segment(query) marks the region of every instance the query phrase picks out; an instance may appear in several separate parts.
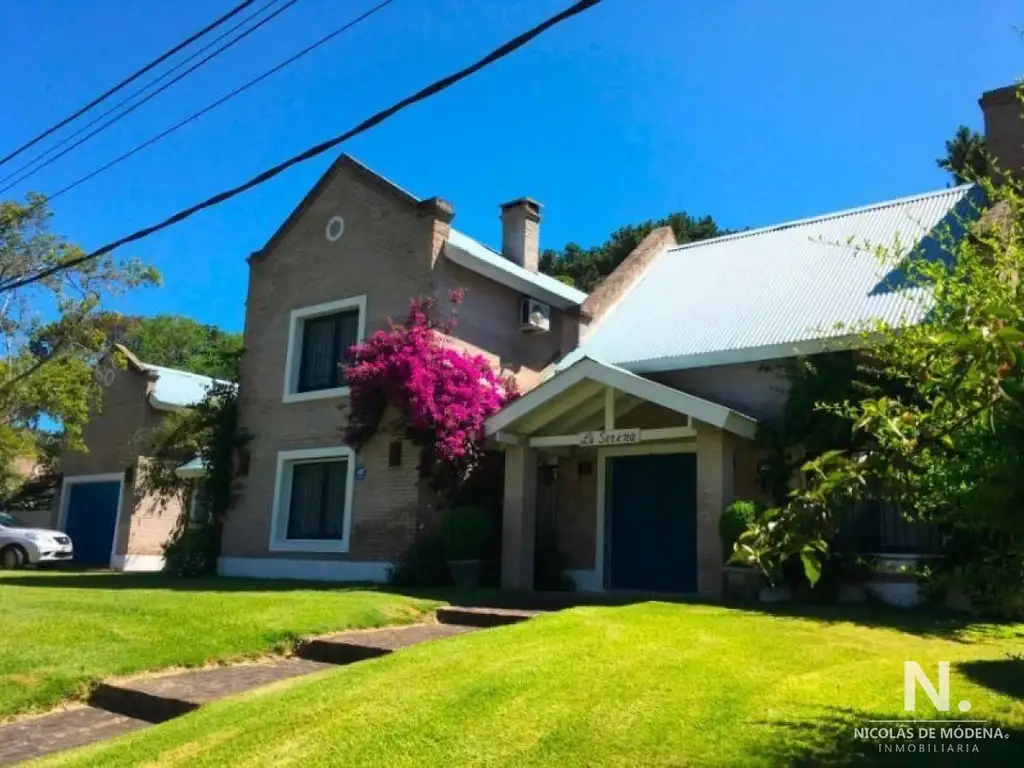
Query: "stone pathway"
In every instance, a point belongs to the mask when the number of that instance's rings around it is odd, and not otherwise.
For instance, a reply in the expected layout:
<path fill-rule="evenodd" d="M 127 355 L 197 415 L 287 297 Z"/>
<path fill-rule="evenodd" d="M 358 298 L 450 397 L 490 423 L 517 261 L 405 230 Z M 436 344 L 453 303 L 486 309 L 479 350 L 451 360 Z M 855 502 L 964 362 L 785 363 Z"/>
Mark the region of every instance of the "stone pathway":
<path fill-rule="evenodd" d="M 186 714 L 207 703 L 279 681 L 342 665 L 379 657 L 416 644 L 462 634 L 481 628 L 506 625 L 532 618 L 538 611 L 451 607 L 437 611 L 438 623 L 344 632 L 310 639 L 298 647 L 296 657 L 167 673 L 156 673 L 119 681 L 112 680 L 101 683 L 91 695 L 88 704 L 39 716 L 28 717 L 0 726 L 0 767 L 96 742 Z"/>

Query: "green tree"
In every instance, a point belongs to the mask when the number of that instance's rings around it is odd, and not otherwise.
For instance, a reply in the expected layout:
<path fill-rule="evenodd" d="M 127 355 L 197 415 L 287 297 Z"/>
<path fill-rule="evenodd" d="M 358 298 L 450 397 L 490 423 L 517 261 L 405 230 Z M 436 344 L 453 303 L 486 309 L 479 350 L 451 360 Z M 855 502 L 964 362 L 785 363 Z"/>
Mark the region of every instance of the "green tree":
<path fill-rule="evenodd" d="M 999 187 L 982 180 L 990 206 L 965 237 L 943 236 L 947 258 L 883 247 L 876 252 L 889 265 L 898 263 L 912 286 L 917 286 L 928 310 L 926 323 L 880 323 L 865 331 L 863 343 L 886 378 L 903 386 L 904 395 L 880 394 L 821 402 L 819 408 L 843 420 L 857 439 L 822 452 L 804 465 L 804 482 L 785 505 L 769 511 L 742 536 L 735 558 L 759 565 L 774 578 L 787 558 L 800 557 L 810 582 L 817 581 L 831 542 L 856 501 L 870 499 L 886 501 L 910 520 L 935 523 L 946 536 L 945 556 L 930 575 L 935 586 L 964 589 L 976 607 L 1005 616 L 1024 616 L 1024 517 L 1019 504 L 1024 495 L 1024 195 L 1016 181 Z"/>
<path fill-rule="evenodd" d="M 681 244 L 728 234 L 728 230 L 721 230 L 710 216 L 695 218 L 684 212 L 676 212 L 658 220 L 649 220 L 638 224 L 622 227 L 613 232 L 604 243 L 596 247 L 584 248 L 574 243 L 570 243 L 560 250 L 547 249 L 541 254 L 539 270 L 589 293 L 630 254 L 650 232 L 659 227 L 669 226 L 673 229 L 677 242 Z"/>
<path fill-rule="evenodd" d="M 59 424 L 64 445 L 80 449 L 82 430 L 91 410 L 99 401 L 100 386 L 93 378 L 93 363 L 107 351 L 106 338 L 93 323 L 103 301 L 130 289 L 159 283 L 159 274 L 135 260 L 118 260 L 109 255 L 61 271 L 45 279 L 0 294 L 0 465 L 4 474 L 0 483 L 8 487 L 15 459 L 38 453 L 41 424 Z M 81 249 L 50 231 L 51 215 L 45 197 L 32 193 L 23 204 L 13 201 L 0 202 L 0 284 L 29 276 L 82 255 Z"/>
<path fill-rule="evenodd" d="M 112 317 L 107 320 L 107 331 L 146 363 L 184 370 L 221 379 L 238 380 L 238 365 L 242 348 L 242 334 L 224 331 L 213 325 L 202 324 L 188 317 L 169 315 L 158 315 L 153 317 Z"/>
<path fill-rule="evenodd" d="M 954 181 L 958 185 L 974 181 L 986 176 L 988 171 L 985 138 L 979 133 L 961 125 L 952 138 L 945 142 L 946 155 L 936 160 L 937 165 L 950 173 Z"/>

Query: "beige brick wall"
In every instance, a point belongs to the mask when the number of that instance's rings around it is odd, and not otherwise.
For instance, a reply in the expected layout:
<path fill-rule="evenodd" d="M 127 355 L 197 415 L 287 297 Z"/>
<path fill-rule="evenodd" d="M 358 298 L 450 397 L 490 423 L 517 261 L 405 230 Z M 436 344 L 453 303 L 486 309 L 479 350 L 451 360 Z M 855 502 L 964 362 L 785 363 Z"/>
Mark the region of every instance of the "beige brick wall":
<path fill-rule="evenodd" d="M 148 399 L 151 383 L 147 376 L 130 367 L 116 370 L 112 383 L 102 389 L 102 398 L 99 410 L 91 416 L 83 434 L 87 452 L 66 451 L 59 457 L 58 468 L 64 476 L 122 473 L 131 468 L 137 475 L 141 456 L 147 450 L 154 430 L 167 415 L 149 406 Z M 120 517 L 118 521 L 115 548 L 115 554 L 162 554 L 161 546 L 173 528 L 181 509 L 179 504 L 173 503 L 159 514 L 155 500 L 136 497 L 134 482 L 123 484 Z M 58 525 L 61 500 L 59 491 L 45 524 L 54 527 Z"/>
<path fill-rule="evenodd" d="M 361 295 L 367 296 L 366 335 L 405 318 L 410 297 L 433 294 L 441 298 L 446 312 L 448 289 L 456 287 L 467 289 L 453 342 L 486 354 L 494 363 L 516 371 L 523 387 L 529 387 L 556 355 L 562 320 L 556 311 L 551 334 L 524 338 L 518 330 L 519 294 L 455 265 L 439 255 L 450 228 L 437 209 L 415 205 L 359 169 L 342 163 L 316 195 L 268 250 L 251 258 L 240 394 L 241 425 L 251 434 L 249 474 L 240 480 L 239 496 L 226 518 L 222 552 L 227 557 L 323 558 L 368 561 L 392 559 L 407 547 L 428 498 L 417 477 L 418 450 L 406 443 L 401 467 L 386 466 L 390 434 L 377 435 L 357 456 L 367 475 L 355 484 L 349 552 L 345 554 L 272 553 L 268 550 L 278 451 L 341 445 L 346 399 L 335 398 L 282 403 L 290 314 L 293 309 Z M 328 242 L 324 233 L 330 217 L 340 215 L 345 221 L 344 235 L 335 243 Z"/>
<path fill-rule="evenodd" d="M 596 450 L 575 450 L 570 457 L 560 457 L 558 464 L 558 508 L 556 522 L 557 543 L 567 561 L 567 567 L 571 569 L 588 570 L 595 568 L 597 481 L 598 471 Z M 581 464 L 590 468 L 587 474 L 580 474 Z"/>

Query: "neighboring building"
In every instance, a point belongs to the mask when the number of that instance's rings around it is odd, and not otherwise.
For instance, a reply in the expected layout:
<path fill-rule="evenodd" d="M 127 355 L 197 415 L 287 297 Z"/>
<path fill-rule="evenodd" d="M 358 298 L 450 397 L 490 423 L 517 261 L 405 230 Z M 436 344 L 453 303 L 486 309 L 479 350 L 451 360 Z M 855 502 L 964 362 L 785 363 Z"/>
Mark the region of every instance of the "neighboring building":
<path fill-rule="evenodd" d="M 75 545 L 75 564 L 129 571 L 156 571 L 163 567 L 162 546 L 176 526 L 183 509 L 176 501 L 161 504 L 157 499 L 138 495 L 138 480 L 145 467 L 145 452 L 156 428 L 169 412 L 180 410 L 201 400 L 214 381 L 210 378 L 178 370 L 142 363 L 127 348 L 117 347 L 128 363 L 123 369 L 106 363 L 97 369 L 97 379 L 102 385 L 102 407 L 88 422 L 83 437 L 87 452 L 64 451 L 56 465 L 63 479 L 48 520 L 32 519 L 35 524 L 68 532 Z"/>
<path fill-rule="evenodd" d="M 844 334 L 837 327 L 920 312 L 912 294 L 851 241 L 889 245 L 898 234 L 904 247 L 933 248 L 938 231 L 970 219 L 983 201 L 969 185 L 680 246 L 667 228 L 654 231 L 589 297 L 537 272 L 540 206 L 527 198 L 502 206 L 502 254 L 452 229 L 453 208 L 439 199 L 419 200 L 346 156 L 332 166 L 262 250 L 252 255 L 240 395 L 241 423 L 253 435 L 240 497 L 225 520 L 221 574 L 381 581 L 428 516 L 429 495 L 421 488 L 413 446 L 381 433 L 357 453 L 341 441 L 347 391 L 337 361 L 347 346 L 405 314 L 410 297 L 467 288 L 454 341 L 514 372 L 525 395 L 487 421 L 490 443 L 505 451 L 502 584 L 514 588 L 531 588 L 538 531 L 554 536 L 580 590 L 632 590 L 721 595 L 723 556 L 718 531 L 719 515 L 733 499 L 759 497 L 759 453 L 754 440 L 759 421 L 776 414 L 786 400 L 785 381 L 772 367 L 796 356 L 820 353 Z M 1010 89 L 984 96 L 989 146 L 1020 146 L 1024 140 Z"/>
<path fill-rule="evenodd" d="M 580 307 L 587 295 L 538 272 L 540 205 L 524 198 L 502 205 L 503 256 L 452 228 L 453 208 L 440 198 L 420 200 L 345 155 L 334 163 L 263 248 L 251 257 L 239 402 L 241 427 L 249 433 L 247 470 L 240 480 L 240 495 L 225 519 L 220 572 L 231 575 L 384 580 L 389 565 L 408 547 L 428 511 L 430 496 L 420 482 L 418 450 L 388 434 L 378 434 L 357 454 L 342 442 L 347 390 L 338 361 L 353 343 L 406 317 L 411 297 L 435 295 L 443 302 L 451 288 L 465 289 L 453 343 L 488 356 L 494 365 L 514 374 L 521 388 L 528 389 L 577 343 Z"/>

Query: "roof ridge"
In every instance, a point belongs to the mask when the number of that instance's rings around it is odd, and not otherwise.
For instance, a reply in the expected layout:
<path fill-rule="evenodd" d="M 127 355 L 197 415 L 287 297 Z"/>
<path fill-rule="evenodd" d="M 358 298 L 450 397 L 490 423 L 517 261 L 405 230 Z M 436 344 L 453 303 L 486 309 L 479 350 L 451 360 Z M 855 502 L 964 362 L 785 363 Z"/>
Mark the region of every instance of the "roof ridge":
<path fill-rule="evenodd" d="M 783 222 L 715 237 L 682 244 L 666 250 L 666 252 L 673 252 L 720 242 L 736 240 L 814 223 L 896 206 L 955 193 L 974 187 L 973 182 L 923 193 L 915 194 L 812 216 Z"/>

